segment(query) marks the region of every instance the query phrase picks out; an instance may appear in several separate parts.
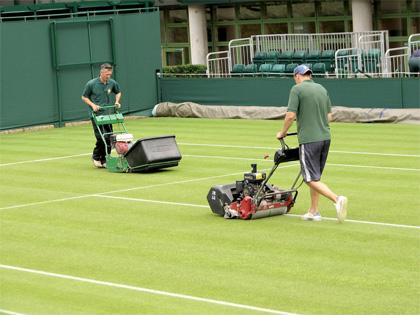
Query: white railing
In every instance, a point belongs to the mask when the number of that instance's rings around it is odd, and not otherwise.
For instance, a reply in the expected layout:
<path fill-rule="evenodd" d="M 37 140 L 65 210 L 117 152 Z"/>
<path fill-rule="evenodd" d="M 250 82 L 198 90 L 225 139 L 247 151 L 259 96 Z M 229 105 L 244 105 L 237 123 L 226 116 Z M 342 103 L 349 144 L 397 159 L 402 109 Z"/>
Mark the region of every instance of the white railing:
<path fill-rule="evenodd" d="M 358 77 L 362 66 L 362 53 L 361 49 L 353 48 L 347 48 L 345 49 L 338 49 L 335 53 L 335 73 L 337 78 L 343 78 Z"/>
<path fill-rule="evenodd" d="M 208 76 L 228 76 L 235 64 L 240 64 L 247 65 L 253 63 L 253 59 L 256 53 L 275 51 L 281 52 L 286 51 L 295 51 L 302 50 L 306 52 L 316 50 L 321 51 L 330 50 L 335 51 L 352 49 L 361 52 L 356 56 L 351 57 L 357 59 L 358 65 L 357 69 L 349 68 L 348 69 L 357 71 L 347 74 L 354 76 L 363 72 L 371 76 L 380 76 L 385 70 L 385 62 L 384 58 L 388 45 L 388 31 L 374 31 L 370 32 L 321 33 L 317 34 L 285 34 L 263 35 L 255 35 L 248 38 L 236 39 L 230 41 L 228 51 L 211 53 L 207 55 Z M 346 57 L 339 58 L 339 63 L 344 62 Z M 418 40 L 412 41 L 417 44 Z"/>
<path fill-rule="evenodd" d="M 409 65 L 408 67 L 409 53 L 409 47 L 400 47 L 396 48 L 392 48 L 387 50 L 385 54 L 385 69 L 386 77 L 403 77 L 410 76 Z"/>
<path fill-rule="evenodd" d="M 254 55 L 252 42 L 252 38 L 245 38 L 241 39 L 235 39 L 230 41 L 228 46 L 230 59 L 229 62 L 229 70 L 232 71 L 233 65 L 238 64 L 242 64 L 246 65 L 252 63 Z"/>
<path fill-rule="evenodd" d="M 388 40 L 388 31 L 372 31 L 370 32 L 353 32 L 331 33 L 303 34 L 285 34 L 263 35 L 257 35 L 251 36 L 252 43 L 255 43 L 255 52 L 262 51 L 270 51 L 274 50 L 281 51 L 287 50 L 291 51 L 298 50 L 334 50 L 350 48 L 359 48 L 360 43 L 359 39 L 363 36 L 377 36 L 382 38 L 387 44 Z M 386 52 L 384 48 L 383 53 Z"/>
<path fill-rule="evenodd" d="M 410 57 L 412 53 L 417 50 L 420 50 L 420 33 L 416 33 L 418 34 L 414 34 L 410 35 L 408 41 L 409 53 Z"/>
<path fill-rule="evenodd" d="M 221 51 L 217 52 L 213 52 L 208 54 L 207 57 L 207 68 L 206 72 L 208 77 L 224 77 L 229 76 L 231 69 L 229 65 L 230 58 L 229 57 L 229 51 Z"/>

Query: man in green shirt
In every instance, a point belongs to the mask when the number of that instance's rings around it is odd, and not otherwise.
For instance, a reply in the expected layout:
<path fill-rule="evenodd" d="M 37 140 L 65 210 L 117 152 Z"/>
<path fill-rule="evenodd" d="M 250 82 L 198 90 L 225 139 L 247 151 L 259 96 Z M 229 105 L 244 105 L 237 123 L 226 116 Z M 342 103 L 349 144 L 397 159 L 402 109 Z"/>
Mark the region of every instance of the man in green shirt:
<path fill-rule="evenodd" d="M 285 138 L 288 130 L 296 118 L 299 144 L 299 154 L 302 176 L 305 182 L 310 187 L 311 204 L 310 208 L 306 214 L 301 217 L 305 220 L 319 221 L 322 219 L 318 209 L 319 197 L 320 194 L 328 198 L 335 204 L 338 219 L 341 223 L 346 218 L 347 212 L 347 198 L 343 196 L 338 196 L 325 184 L 320 181 L 321 177 L 328 155 L 331 137 L 330 134 L 329 122 L 332 118 L 331 111 L 331 102 L 327 91 L 322 85 L 315 83 L 312 79 L 312 71 L 305 65 L 300 65 L 294 69 L 294 78 L 296 85 L 291 89 L 289 97 L 288 107 L 282 130 L 277 133 L 277 139 Z"/>
<path fill-rule="evenodd" d="M 113 66 L 107 63 L 101 65 L 99 77 L 93 79 L 87 82 L 82 95 L 82 99 L 89 107 L 90 111 L 97 112 L 101 110 L 101 106 L 115 104 L 119 109 L 120 105 L 121 93 L 119 85 L 116 81 L 111 78 L 113 71 Z M 96 139 L 96 143 L 93 152 L 92 157 L 94 166 L 100 168 L 106 167 L 106 152 L 111 150 L 110 140 L 109 136 L 105 137 L 107 145 L 106 147 L 102 140 L 101 135 L 98 129 L 99 127 L 102 133 L 108 133 L 113 131 L 111 124 L 97 126 L 93 119 L 91 119 Z"/>

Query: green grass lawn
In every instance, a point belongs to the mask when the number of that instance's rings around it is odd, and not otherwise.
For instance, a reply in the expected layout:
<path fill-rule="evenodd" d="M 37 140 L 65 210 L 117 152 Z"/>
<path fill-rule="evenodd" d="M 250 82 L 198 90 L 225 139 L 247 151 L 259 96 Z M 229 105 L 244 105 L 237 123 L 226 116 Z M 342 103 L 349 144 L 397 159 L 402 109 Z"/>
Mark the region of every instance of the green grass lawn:
<path fill-rule="evenodd" d="M 207 205 L 206 195 L 212 185 L 232 183 L 241 179 L 252 163 L 258 163 L 259 169 L 269 171 L 273 161 L 262 160 L 265 153 L 273 154 L 278 145 L 275 135 L 282 125 L 280 121 L 149 118 L 126 121 L 127 128 L 137 138 L 175 133 L 183 159 L 178 167 L 147 174 L 120 174 L 93 167 L 89 156 L 94 142 L 92 126 L 84 125 L 31 132 L 0 135 L 0 313 L 45 314 L 263 314 L 420 314 L 420 126 L 399 124 L 331 124 L 333 139 L 323 179 L 333 190 L 349 197 L 349 220 L 341 225 L 335 221 L 335 209 L 329 200 L 321 199 L 321 213 L 326 219 L 320 222 L 306 222 L 295 216 L 278 216 L 250 221 L 226 220 L 212 214 Z M 280 165 L 270 182 L 285 189 L 291 185 L 299 169 L 296 163 Z M 300 215 L 306 212 L 309 202 L 308 188 L 303 184 L 291 214 Z M 291 136 L 287 141 L 291 147 L 298 143 Z"/>

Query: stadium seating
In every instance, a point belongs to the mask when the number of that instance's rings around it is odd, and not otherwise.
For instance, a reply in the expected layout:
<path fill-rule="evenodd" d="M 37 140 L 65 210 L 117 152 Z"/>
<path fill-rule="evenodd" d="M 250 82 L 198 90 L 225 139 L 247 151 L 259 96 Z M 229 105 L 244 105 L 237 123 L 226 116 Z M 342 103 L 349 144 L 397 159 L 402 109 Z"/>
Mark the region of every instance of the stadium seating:
<path fill-rule="evenodd" d="M 363 67 L 364 72 L 371 73 L 379 73 L 381 68 L 380 64 L 381 60 L 381 53 L 379 49 L 371 49 L 362 53 Z"/>
<path fill-rule="evenodd" d="M 253 59 L 253 63 L 259 65 L 260 65 L 266 62 L 267 56 L 267 52 L 263 52 L 259 51 L 258 53 L 257 51 Z"/>
<path fill-rule="evenodd" d="M 293 63 L 302 64 L 306 62 L 306 54 L 307 54 L 305 50 L 297 50 L 293 53 L 292 60 Z"/>
<path fill-rule="evenodd" d="M 244 73 L 245 69 L 245 65 L 241 64 L 235 64 L 232 69 L 231 73 L 239 74 Z"/>
<path fill-rule="evenodd" d="M 334 71 L 335 65 L 335 51 L 333 50 L 325 50 L 323 51 L 322 51 L 319 58 L 319 62 L 321 62 L 325 64 L 326 68 L 327 71 L 330 72 Z"/>
<path fill-rule="evenodd" d="M 267 64 L 263 64 L 260 66 L 258 71 L 261 73 L 270 73 L 272 69 L 273 65 L 269 63 L 265 63 Z"/>
<path fill-rule="evenodd" d="M 280 74 L 284 74 L 285 73 L 286 65 L 284 64 L 274 64 L 271 70 L 272 73 Z"/>
<path fill-rule="evenodd" d="M 278 62 L 279 52 L 277 51 L 269 51 L 266 56 L 265 63 L 277 64 L 276 63 Z"/>
<path fill-rule="evenodd" d="M 294 70 L 298 65 L 299 64 L 294 63 L 291 63 L 287 64 L 287 65 L 285 69 L 285 73 L 292 74 L 293 74 Z"/>
<path fill-rule="evenodd" d="M 321 76 L 326 75 L 327 72 L 326 67 L 324 63 L 319 62 L 314 64 L 313 63 L 312 71 L 315 76 Z"/>
<path fill-rule="evenodd" d="M 256 73 L 258 70 L 258 65 L 256 64 L 249 64 L 247 65 L 246 65 L 243 73 Z"/>
<path fill-rule="evenodd" d="M 279 55 L 278 59 L 278 63 L 281 64 L 287 64 L 292 63 L 293 51 L 282 51 Z"/>
<path fill-rule="evenodd" d="M 307 63 L 311 63 L 313 64 L 318 63 L 321 53 L 321 51 L 319 50 L 311 50 L 307 53 L 306 57 L 306 61 Z"/>

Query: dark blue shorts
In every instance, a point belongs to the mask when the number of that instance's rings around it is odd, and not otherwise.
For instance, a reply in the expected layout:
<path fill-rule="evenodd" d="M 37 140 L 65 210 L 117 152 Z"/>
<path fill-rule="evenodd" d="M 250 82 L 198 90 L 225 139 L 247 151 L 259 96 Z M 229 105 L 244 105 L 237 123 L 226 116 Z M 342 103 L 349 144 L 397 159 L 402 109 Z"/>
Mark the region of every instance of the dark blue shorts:
<path fill-rule="evenodd" d="M 330 140 L 324 140 L 326 141 L 313 142 L 299 145 L 299 154 L 301 169 L 302 176 L 305 182 L 318 181 L 321 179 L 321 176 L 326 163 L 330 145 Z"/>

